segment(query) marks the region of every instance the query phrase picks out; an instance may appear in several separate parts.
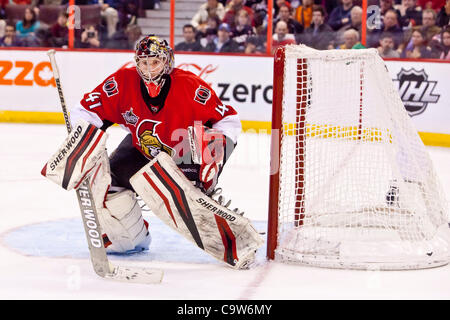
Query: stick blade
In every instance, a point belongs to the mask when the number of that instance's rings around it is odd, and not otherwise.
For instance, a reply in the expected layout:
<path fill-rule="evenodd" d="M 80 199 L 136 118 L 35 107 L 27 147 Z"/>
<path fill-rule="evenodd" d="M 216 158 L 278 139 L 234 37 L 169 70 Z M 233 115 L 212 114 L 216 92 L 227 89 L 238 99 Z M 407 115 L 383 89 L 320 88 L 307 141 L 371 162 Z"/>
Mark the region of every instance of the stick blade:
<path fill-rule="evenodd" d="M 119 281 L 132 283 L 151 284 L 156 284 L 161 283 L 164 274 L 163 270 L 150 268 L 131 267 L 115 266 L 112 273 L 106 273 L 105 278 L 114 280 Z"/>

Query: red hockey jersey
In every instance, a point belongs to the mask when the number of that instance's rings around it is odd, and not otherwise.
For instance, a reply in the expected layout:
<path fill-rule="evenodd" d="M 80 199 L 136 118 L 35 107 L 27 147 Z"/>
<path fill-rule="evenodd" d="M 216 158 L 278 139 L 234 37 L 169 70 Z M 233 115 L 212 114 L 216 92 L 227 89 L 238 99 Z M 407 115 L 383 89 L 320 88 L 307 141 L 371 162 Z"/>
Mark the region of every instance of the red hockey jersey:
<path fill-rule="evenodd" d="M 135 67 L 120 69 L 109 77 L 91 92 L 84 95 L 80 103 L 87 111 L 94 112 L 103 122 L 107 121 L 125 126 L 132 134 L 133 143 L 146 157 L 150 159 L 157 155 L 160 151 L 164 151 L 171 155 L 175 155 L 175 148 L 180 146 L 181 139 L 186 138 L 186 129 L 198 122 L 210 127 L 225 118 L 235 116 L 238 120 L 236 111 L 230 106 L 222 104 L 213 89 L 201 78 L 190 72 L 175 68 L 167 79 L 158 97 L 154 98 L 150 97 Z"/>

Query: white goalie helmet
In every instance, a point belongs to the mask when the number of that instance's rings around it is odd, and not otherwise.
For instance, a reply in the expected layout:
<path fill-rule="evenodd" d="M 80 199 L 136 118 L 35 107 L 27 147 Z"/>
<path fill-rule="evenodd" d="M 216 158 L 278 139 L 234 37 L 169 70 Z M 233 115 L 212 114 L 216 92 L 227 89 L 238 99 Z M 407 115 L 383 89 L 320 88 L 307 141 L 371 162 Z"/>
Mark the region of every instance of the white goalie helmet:
<path fill-rule="evenodd" d="M 149 35 L 140 40 L 136 45 L 135 56 L 136 66 L 137 70 L 141 77 L 147 84 L 152 83 L 156 85 L 161 85 L 162 76 L 172 72 L 174 65 L 174 56 L 172 48 L 168 45 L 167 41 L 160 38 L 154 35 Z"/>

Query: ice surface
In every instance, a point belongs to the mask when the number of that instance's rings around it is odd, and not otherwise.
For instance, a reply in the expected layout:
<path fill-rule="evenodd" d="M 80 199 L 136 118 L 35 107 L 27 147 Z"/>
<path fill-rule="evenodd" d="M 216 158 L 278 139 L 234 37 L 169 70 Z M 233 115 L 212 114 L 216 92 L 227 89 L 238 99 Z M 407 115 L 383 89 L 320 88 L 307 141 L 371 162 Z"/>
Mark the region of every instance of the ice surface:
<path fill-rule="evenodd" d="M 63 125 L 0 124 L 0 191 L 2 203 L 0 208 L 0 299 L 240 299 L 450 299 L 450 266 L 426 270 L 395 272 L 334 270 L 265 262 L 265 247 L 261 248 L 257 256 L 258 265 L 253 270 L 239 271 L 231 269 L 211 258 L 163 225 L 152 215 L 147 216 L 153 237 L 150 251 L 127 256 L 119 255 L 110 255 L 111 260 L 118 265 L 138 265 L 165 269 L 165 277 L 161 285 L 147 285 L 120 283 L 102 279 L 93 272 L 89 259 L 76 197 L 73 192 L 67 192 L 41 177 L 40 172 L 44 164 L 67 134 Z M 235 151 L 221 176 L 220 185 L 224 190 L 225 195 L 232 199 L 232 206 L 236 206 L 245 211 L 246 216 L 253 220 L 258 230 L 265 231 L 267 218 L 269 155 L 269 137 L 264 134 L 260 135 L 247 133 L 242 135 Z M 433 147 L 428 148 L 449 200 L 450 198 L 450 149 Z M 115 126 L 109 130 L 108 149 L 110 153 L 126 133 Z"/>

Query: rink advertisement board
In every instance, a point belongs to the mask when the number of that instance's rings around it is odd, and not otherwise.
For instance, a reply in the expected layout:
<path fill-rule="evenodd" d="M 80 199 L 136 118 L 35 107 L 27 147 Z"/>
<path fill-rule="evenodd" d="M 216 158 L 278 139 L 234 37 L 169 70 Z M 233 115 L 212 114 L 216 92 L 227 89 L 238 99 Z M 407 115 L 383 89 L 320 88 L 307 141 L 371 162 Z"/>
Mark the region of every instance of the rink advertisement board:
<path fill-rule="evenodd" d="M 175 66 L 193 72 L 201 77 L 212 86 L 221 100 L 237 109 L 243 122 L 244 129 L 263 129 L 270 128 L 272 95 L 273 62 L 271 57 L 263 56 L 188 54 L 175 54 Z M 0 50 L 0 121 L 17 122 L 62 122 L 61 111 L 49 60 L 45 50 Z M 388 60 L 386 64 L 407 110 L 419 131 L 427 133 L 450 134 L 450 82 L 448 78 L 450 71 L 450 63 L 410 61 L 398 61 Z M 69 108 L 78 103 L 85 93 L 90 92 L 109 75 L 118 69 L 133 64 L 133 52 L 76 51 L 57 51 L 56 57 L 67 104 Z"/>

